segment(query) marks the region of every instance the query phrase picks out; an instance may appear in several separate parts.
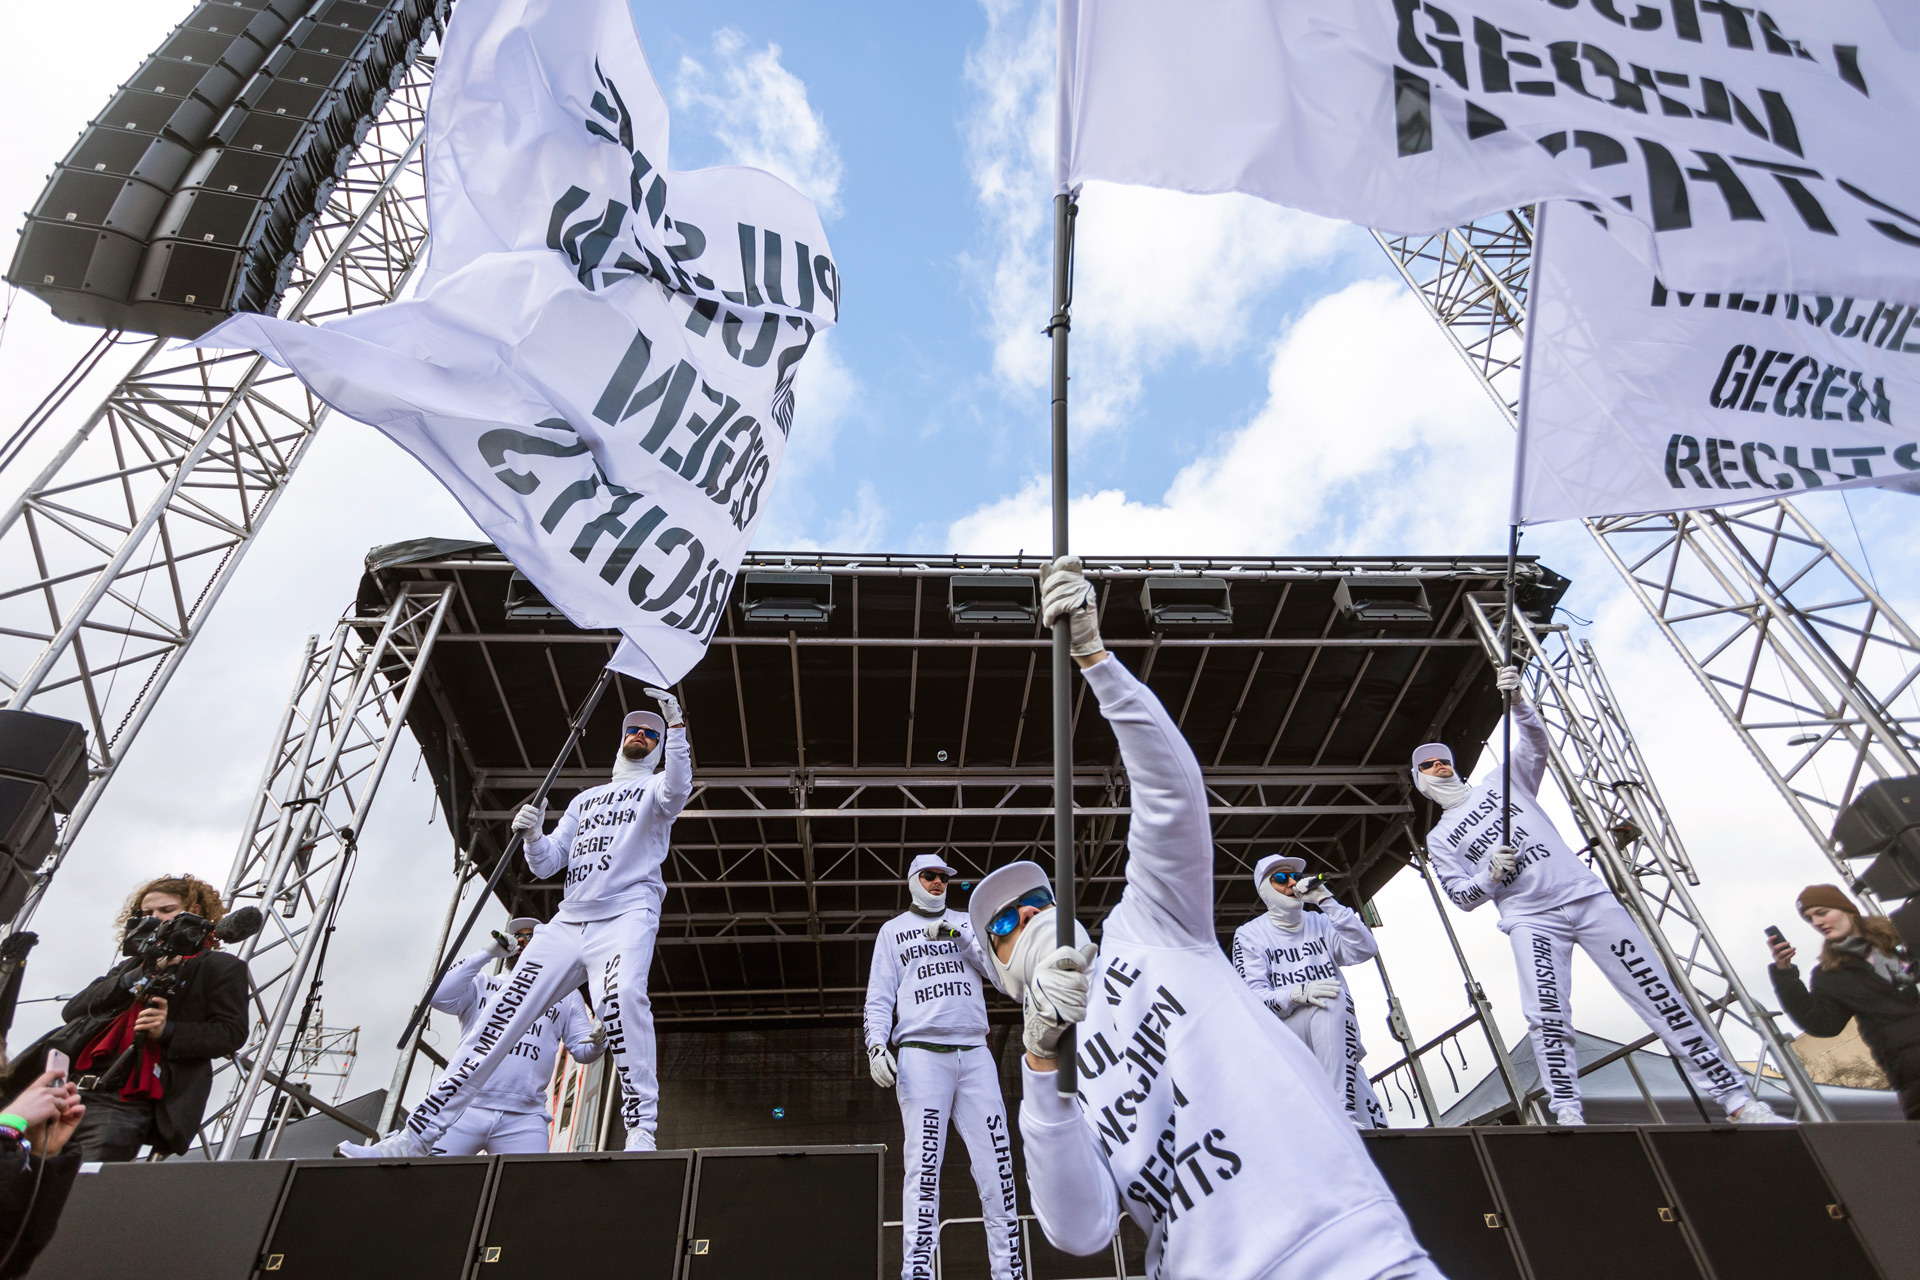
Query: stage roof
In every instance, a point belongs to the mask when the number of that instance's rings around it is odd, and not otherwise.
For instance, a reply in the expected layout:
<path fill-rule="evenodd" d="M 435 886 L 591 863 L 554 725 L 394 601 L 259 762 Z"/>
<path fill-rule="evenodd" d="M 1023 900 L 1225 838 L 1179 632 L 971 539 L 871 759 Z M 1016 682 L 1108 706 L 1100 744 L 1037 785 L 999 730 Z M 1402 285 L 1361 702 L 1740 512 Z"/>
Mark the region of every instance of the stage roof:
<path fill-rule="evenodd" d="M 749 556 L 707 657 L 679 686 L 695 750 L 695 794 L 675 828 L 651 996 L 662 1025 L 707 1025 L 858 1016 L 875 932 L 908 904 L 903 871 L 915 853 L 941 852 L 967 881 L 1019 857 L 1052 863 L 1048 640 L 1034 623 L 980 635 L 949 617 L 950 588 L 1032 576 L 1034 558 L 811 554 Z M 1196 749 L 1213 803 L 1217 921 L 1223 938 L 1258 910 L 1249 871 L 1266 853 L 1289 852 L 1330 873 L 1344 897 L 1370 897 L 1403 863 L 1408 823 L 1422 832 L 1431 819 L 1408 785 L 1408 752 L 1429 738 L 1451 741 L 1469 769 L 1500 711 L 1490 668 L 1465 614 L 1468 593 L 1500 593 L 1504 558 L 1089 559 L 1110 648 L 1154 689 Z M 484 870 L 496 864 L 511 815 L 535 790 L 617 637 L 527 615 L 527 588 L 491 544 L 424 540 L 374 549 L 359 591 L 362 617 L 376 614 L 411 584 L 453 582 L 458 593 L 410 718 L 452 829 Z M 1082 683 L 1076 683 L 1074 753 L 1082 919 L 1095 929 L 1123 888 L 1127 792 L 1115 742 Z M 755 630 L 740 606 L 757 573 L 830 574 L 832 614 L 816 634 Z M 561 775 L 550 807 L 607 778 L 623 713 L 650 704 L 635 681 L 618 679 Z M 1141 598 L 1149 578 L 1165 602 L 1173 585 L 1230 591 L 1231 624 L 1154 630 Z M 1338 588 L 1403 597 L 1417 578 L 1432 617 L 1361 626 L 1337 607 Z M 547 918 L 558 903 L 558 882 L 536 882 L 516 858 L 500 894 L 511 910 Z M 1539 614 L 1564 593 L 1566 580 L 1524 558 L 1522 607 Z"/>

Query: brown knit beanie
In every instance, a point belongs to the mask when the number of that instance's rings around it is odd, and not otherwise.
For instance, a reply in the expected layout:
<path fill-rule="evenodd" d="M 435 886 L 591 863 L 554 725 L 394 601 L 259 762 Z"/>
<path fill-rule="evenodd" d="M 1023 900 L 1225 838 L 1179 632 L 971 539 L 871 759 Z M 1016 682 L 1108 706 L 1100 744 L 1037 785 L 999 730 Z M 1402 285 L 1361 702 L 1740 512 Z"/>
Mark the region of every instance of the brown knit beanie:
<path fill-rule="evenodd" d="M 1802 916 L 1809 908 L 1822 907 L 1844 911 L 1856 917 L 1860 916 L 1860 910 L 1839 887 L 1829 884 L 1816 884 L 1804 889 L 1797 900 L 1796 909 Z"/>

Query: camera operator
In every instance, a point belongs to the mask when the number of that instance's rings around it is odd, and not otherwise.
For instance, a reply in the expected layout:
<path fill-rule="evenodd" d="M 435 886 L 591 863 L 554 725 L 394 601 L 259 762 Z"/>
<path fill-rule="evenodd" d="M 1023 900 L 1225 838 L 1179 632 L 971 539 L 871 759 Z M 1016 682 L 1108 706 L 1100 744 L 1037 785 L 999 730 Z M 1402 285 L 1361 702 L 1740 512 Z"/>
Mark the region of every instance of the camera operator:
<path fill-rule="evenodd" d="M 1808 990 L 1793 962 L 1797 950 L 1774 928 L 1768 934 L 1773 963 L 1768 971 L 1783 1010 L 1808 1034 L 1823 1037 L 1840 1036 L 1849 1020 L 1857 1021 L 1862 1040 L 1894 1087 L 1907 1120 L 1920 1120 L 1920 991 L 1898 931 L 1886 916 L 1864 915 L 1837 885 L 1821 884 L 1804 888 L 1795 905 L 1800 915 L 1825 940 Z"/>
<path fill-rule="evenodd" d="M 85 1161 L 133 1160 L 144 1143 L 170 1156 L 188 1152 L 212 1088 L 212 1059 L 233 1054 L 246 1041 L 248 983 L 244 962 L 219 950 L 212 928 L 226 913 L 216 889 L 193 876 L 162 876 L 136 890 L 122 915 L 122 949 L 127 958 L 70 1000 L 62 1012 L 70 1028 L 80 1021 L 89 1029 L 85 1040 L 73 1049 L 72 1076 L 87 1110 L 73 1138 Z"/>
<path fill-rule="evenodd" d="M 86 1112 L 73 1085 L 49 1070 L 0 1109 L 0 1280 L 23 1276 L 52 1237 L 80 1164 L 79 1151 L 68 1142 Z"/>

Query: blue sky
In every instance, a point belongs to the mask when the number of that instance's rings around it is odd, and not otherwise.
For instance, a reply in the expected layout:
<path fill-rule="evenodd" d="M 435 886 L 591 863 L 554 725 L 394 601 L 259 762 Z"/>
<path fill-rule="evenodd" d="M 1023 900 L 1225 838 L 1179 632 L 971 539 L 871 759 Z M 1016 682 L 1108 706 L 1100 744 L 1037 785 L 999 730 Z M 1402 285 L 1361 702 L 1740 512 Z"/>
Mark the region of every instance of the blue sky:
<path fill-rule="evenodd" d="M 674 112 L 673 167 L 760 163 L 819 200 L 846 287 L 841 323 L 803 364 L 792 445 L 758 539 L 763 549 L 1009 552 L 1046 546 L 1048 288 L 1053 14 L 1045 0 L 899 5 L 712 0 L 700 6 L 636 5 L 637 27 Z M 1365 232 L 1239 197 L 1197 197 L 1093 185 L 1083 199 L 1075 337 L 1074 543 L 1091 552 L 1168 554 L 1484 554 L 1502 549 L 1512 434 Z M 222 881 L 304 636 L 328 630 L 350 599 L 366 547 L 415 536 L 467 534 L 472 525 L 427 475 L 370 429 L 336 418 L 327 427 L 154 716 L 35 923 L 47 941 L 29 973 L 29 998 L 70 992 L 105 965 L 110 911 L 144 874 L 181 868 Z M 1568 604 L 1585 619 L 1703 873 L 1702 897 L 1751 978 L 1764 987 L 1759 929 L 1777 920 L 1792 931 L 1791 894 L 1827 871 L 1674 656 L 1577 528 L 1530 533 L 1526 547 L 1575 580 Z M 332 961 L 326 1022 L 366 1028 L 352 1093 L 386 1082 L 390 1044 L 428 966 L 452 849 L 410 748 L 395 765 L 374 816 Z M 76 0 L 14 14 L 0 60 L 0 208 L 26 209 L 58 155 L 187 7 L 185 0 Z M 1417 884 L 1389 888 L 1383 942 L 1419 1034 L 1432 1034 L 1461 1016 L 1459 987 Z M 12 428 L 94 335 L 53 321 L 37 299 L 16 296 L 0 346 L 0 425 Z M 1910 498 L 1866 492 L 1804 508 L 1849 550 L 1857 522 L 1879 580 L 1914 613 Z M 1504 940 L 1478 916 L 1459 926 L 1504 1019 L 1519 1028 Z M 1594 970 L 1582 968 L 1580 1026 L 1610 1036 L 1634 1031 Z M 1378 1062 L 1387 1060 L 1376 995 L 1360 982 L 1364 1026 Z M 52 1005 L 23 1007 L 16 1044 L 47 1025 Z M 1 478 L 10 497 L 39 463 L 31 456 Z"/>

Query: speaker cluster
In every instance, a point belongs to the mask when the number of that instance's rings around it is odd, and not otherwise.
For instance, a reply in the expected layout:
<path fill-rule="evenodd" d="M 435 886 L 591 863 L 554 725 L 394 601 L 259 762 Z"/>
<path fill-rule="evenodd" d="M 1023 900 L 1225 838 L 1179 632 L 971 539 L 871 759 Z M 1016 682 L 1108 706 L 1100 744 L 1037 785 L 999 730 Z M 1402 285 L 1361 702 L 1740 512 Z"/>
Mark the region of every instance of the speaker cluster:
<path fill-rule="evenodd" d="M 65 321 L 191 339 L 235 311 L 275 312 L 305 243 L 353 153 L 435 24 L 444 25 L 448 0 L 204 0 L 118 92 L 62 161 L 27 220 L 6 279 L 46 300 Z"/>

